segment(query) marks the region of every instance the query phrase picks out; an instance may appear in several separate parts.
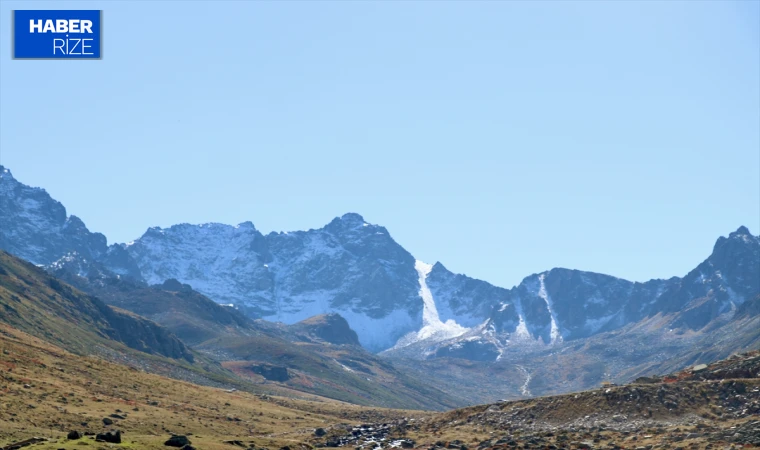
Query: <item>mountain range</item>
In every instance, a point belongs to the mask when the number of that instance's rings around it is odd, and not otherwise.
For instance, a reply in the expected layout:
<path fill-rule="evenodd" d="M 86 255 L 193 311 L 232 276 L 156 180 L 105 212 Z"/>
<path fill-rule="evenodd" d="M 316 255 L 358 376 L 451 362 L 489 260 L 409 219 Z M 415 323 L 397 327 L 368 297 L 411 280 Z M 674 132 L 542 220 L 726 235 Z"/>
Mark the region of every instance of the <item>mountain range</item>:
<path fill-rule="evenodd" d="M 502 394 L 517 396 L 541 392 L 534 362 L 561 353 L 591 355 L 597 342 L 621 343 L 647 329 L 651 334 L 667 333 L 651 352 L 682 363 L 692 362 L 685 344 L 699 338 L 711 342 L 733 329 L 737 345 L 724 345 L 717 356 L 760 344 L 756 299 L 760 293 L 760 239 L 744 226 L 717 240 L 712 253 L 685 276 L 636 283 L 603 274 L 559 268 L 528 276 L 511 290 L 449 271 L 442 263 L 427 264 L 416 259 L 392 238 L 388 230 L 354 213 L 345 214 L 319 229 L 263 234 L 250 222 L 233 225 L 216 224 L 179 224 L 166 228 L 152 227 L 133 242 L 109 245 L 104 235 L 89 231 L 83 222 L 41 188 L 30 187 L 16 180 L 8 169 L 0 166 L 0 248 L 42 267 L 75 286 L 167 326 L 171 317 L 185 317 L 173 331 L 185 341 L 200 345 L 216 336 L 217 319 L 228 329 L 244 329 L 251 320 L 270 330 L 272 321 L 292 325 L 323 314 L 339 314 L 347 323 L 362 347 L 412 372 L 424 367 L 432 377 L 470 360 L 459 381 L 449 380 L 448 385 L 459 386 L 466 377 L 478 377 L 487 372 L 483 364 L 500 367 L 500 377 L 512 380 Z M 151 301 L 134 301 L 141 296 L 118 295 L 118 287 L 127 283 L 134 288 L 176 292 L 184 290 L 220 304 L 210 323 L 190 323 L 192 314 L 175 307 L 171 316 L 163 309 L 151 312 Z M 650 353 L 624 364 L 619 356 L 594 356 L 588 366 L 610 379 L 624 378 L 666 368 L 651 363 L 657 358 Z M 565 390 L 599 382 L 597 376 L 544 389 Z M 456 397 L 456 387 L 446 391 Z"/>

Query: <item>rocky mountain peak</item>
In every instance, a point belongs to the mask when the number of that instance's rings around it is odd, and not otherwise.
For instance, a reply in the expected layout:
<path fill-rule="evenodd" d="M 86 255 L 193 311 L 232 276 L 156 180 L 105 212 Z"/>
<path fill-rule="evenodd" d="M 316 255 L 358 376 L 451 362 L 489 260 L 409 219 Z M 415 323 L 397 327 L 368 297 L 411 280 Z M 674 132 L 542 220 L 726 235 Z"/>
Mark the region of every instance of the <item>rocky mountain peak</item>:
<path fill-rule="evenodd" d="M 236 228 L 246 230 L 256 230 L 255 226 L 254 225 L 251 221 L 246 221 L 237 225 Z"/>
<path fill-rule="evenodd" d="M 25 185 L 14 179 L 7 168 L 0 166 L 0 242 L 0 247 L 35 264 L 49 265 L 72 251 L 86 257 L 105 254 L 107 245 L 104 235 L 89 232 L 83 222 L 75 216 L 68 216 L 64 206 L 52 198 L 44 189 Z"/>
<path fill-rule="evenodd" d="M 730 233 L 728 237 L 721 236 L 717 240 L 713 249 L 713 253 L 721 252 L 724 246 L 729 245 L 747 245 L 751 246 L 760 245 L 760 236 L 753 236 L 746 226 L 741 226 L 735 231 Z"/>
<path fill-rule="evenodd" d="M 735 232 L 731 233 L 730 232 L 729 238 L 731 238 L 735 236 L 752 236 L 750 232 L 746 226 L 740 226 Z"/>
<path fill-rule="evenodd" d="M 366 222 L 361 215 L 357 213 L 349 212 L 340 217 L 340 221 L 346 224 L 349 224 L 353 226 L 360 225 Z"/>
<path fill-rule="evenodd" d="M 325 228 L 325 230 L 335 233 L 339 233 L 351 230 L 361 230 L 362 228 L 370 226 L 364 219 L 362 216 L 356 213 L 347 213 L 342 216 L 334 218 Z"/>

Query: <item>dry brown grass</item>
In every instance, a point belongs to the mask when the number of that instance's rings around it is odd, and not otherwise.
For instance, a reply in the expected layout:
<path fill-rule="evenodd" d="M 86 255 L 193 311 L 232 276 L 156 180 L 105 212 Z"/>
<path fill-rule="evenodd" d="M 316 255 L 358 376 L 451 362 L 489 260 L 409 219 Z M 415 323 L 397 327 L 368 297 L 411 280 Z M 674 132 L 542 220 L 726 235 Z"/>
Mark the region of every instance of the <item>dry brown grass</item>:
<path fill-rule="evenodd" d="M 0 447 L 35 436 L 53 439 L 34 448 L 106 448 L 112 444 L 98 443 L 88 436 L 76 442 L 64 439 L 69 430 L 96 432 L 117 428 L 123 432 L 123 448 L 164 448 L 163 443 L 172 433 L 189 435 L 194 446 L 204 449 L 234 449 L 224 440 L 238 440 L 248 445 L 278 449 L 284 446 L 297 447 L 308 440 L 316 427 L 328 427 L 333 424 L 388 420 L 412 414 L 423 416 L 427 413 L 365 408 L 311 396 L 312 401 L 273 396 L 263 396 L 237 391 L 233 392 L 177 381 L 108 362 L 98 358 L 77 356 L 8 326 L 0 324 Z M 126 419 L 113 419 L 114 425 L 104 426 L 102 419 L 113 414 L 124 415 Z"/>

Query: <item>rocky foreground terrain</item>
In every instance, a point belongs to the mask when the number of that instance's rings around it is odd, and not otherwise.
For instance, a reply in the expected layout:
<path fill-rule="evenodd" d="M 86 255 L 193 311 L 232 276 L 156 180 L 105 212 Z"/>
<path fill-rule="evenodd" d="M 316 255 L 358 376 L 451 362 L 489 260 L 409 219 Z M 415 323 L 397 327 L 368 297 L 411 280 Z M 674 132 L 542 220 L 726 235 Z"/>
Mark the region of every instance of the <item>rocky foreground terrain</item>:
<path fill-rule="evenodd" d="M 411 448 L 465 450 L 470 449 L 527 449 L 531 448 L 556 449 L 716 449 L 750 447 L 760 447 L 760 351 L 755 351 L 709 365 L 702 365 L 665 377 L 643 377 L 626 386 L 606 385 L 594 390 L 570 394 L 465 408 L 425 418 L 407 418 L 387 423 L 333 426 L 324 437 L 311 442 L 317 447 L 384 448 Z"/>

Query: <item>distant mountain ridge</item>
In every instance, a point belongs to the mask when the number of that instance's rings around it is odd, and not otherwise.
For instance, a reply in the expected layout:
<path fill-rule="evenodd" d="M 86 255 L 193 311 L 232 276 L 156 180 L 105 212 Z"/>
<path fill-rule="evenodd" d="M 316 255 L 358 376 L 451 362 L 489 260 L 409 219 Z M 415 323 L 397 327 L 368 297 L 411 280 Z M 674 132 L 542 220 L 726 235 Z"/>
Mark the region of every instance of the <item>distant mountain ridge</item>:
<path fill-rule="evenodd" d="M 485 322 L 452 339 L 414 342 L 411 349 L 395 347 L 388 351 L 415 357 L 452 356 L 485 359 L 497 358 L 509 347 L 520 346 L 537 341 L 547 345 L 580 339 L 619 329 L 659 315 L 669 317 L 668 325 L 673 328 L 700 330 L 722 315 L 731 312 L 760 294 L 760 238 L 752 235 L 745 226 L 738 230 L 718 239 L 710 256 L 683 278 L 657 279 L 641 283 L 629 281 L 602 274 L 557 268 L 525 278 L 521 284 L 510 290 L 497 288 L 491 297 L 499 299 Z M 431 279 L 433 287 L 434 296 L 437 283 Z"/>
<path fill-rule="evenodd" d="M 430 266 L 420 262 L 393 240 L 386 228 L 366 222 L 359 214 L 348 213 L 321 228 L 304 231 L 262 234 L 249 221 L 235 226 L 218 224 L 178 225 L 167 228 L 153 227 L 133 242 L 108 246 L 104 235 L 90 232 L 76 216 L 66 216 L 66 209 L 42 189 L 25 186 L 0 165 L 0 247 L 34 263 L 84 276 L 94 270 L 159 285 L 174 278 L 220 303 L 230 304 L 252 317 L 292 324 L 320 314 L 337 313 L 344 317 L 366 349 L 422 358 L 451 356 L 495 361 L 508 347 L 558 344 L 611 331 L 659 314 L 688 310 L 671 325 L 695 330 L 760 294 L 760 239 L 743 227 L 717 241 L 713 253 L 685 277 L 636 283 L 602 274 L 565 269 L 554 269 L 526 277 L 517 287 L 507 289 L 448 271 L 440 262 Z"/>

